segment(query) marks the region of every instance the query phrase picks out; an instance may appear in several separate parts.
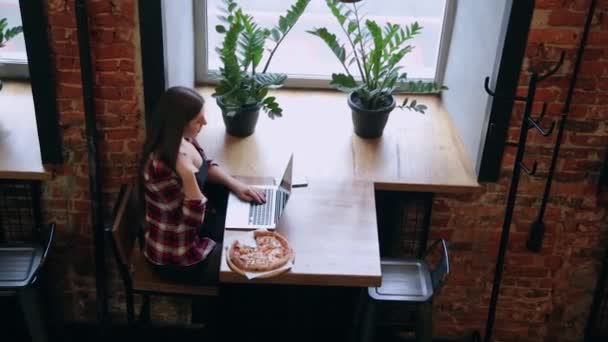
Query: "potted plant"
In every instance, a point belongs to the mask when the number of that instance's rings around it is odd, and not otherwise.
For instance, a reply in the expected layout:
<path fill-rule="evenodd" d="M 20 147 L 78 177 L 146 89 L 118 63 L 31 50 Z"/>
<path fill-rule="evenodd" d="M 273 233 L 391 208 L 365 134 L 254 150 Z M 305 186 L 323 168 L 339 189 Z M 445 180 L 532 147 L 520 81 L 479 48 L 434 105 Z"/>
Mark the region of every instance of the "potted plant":
<path fill-rule="evenodd" d="M 377 138 L 381 136 L 391 111 L 397 106 L 393 94 L 409 92 L 433 92 L 448 88 L 429 82 L 415 82 L 407 80 L 407 74 L 400 72 L 399 62 L 415 48 L 408 43 L 421 32 L 422 28 L 416 21 L 405 28 L 395 24 L 388 23 L 382 28 L 373 20 L 364 20 L 359 11 L 360 7 L 356 3 L 352 3 L 352 9 L 336 0 L 326 0 L 327 5 L 338 22 L 348 40 L 351 50 L 347 55 L 345 45 L 341 44 L 335 34 L 331 33 L 325 28 L 316 28 L 308 32 L 321 38 L 332 51 L 343 66 L 345 73 L 333 73 L 331 82 L 337 89 L 348 93 L 348 104 L 352 111 L 352 117 L 355 133 L 364 138 Z M 415 100 L 411 101 L 406 98 L 398 107 L 423 113 L 428 108 Z M 360 79 L 356 79 L 349 69 L 355 63 Z"/>
<path fill-rule="evenodd" d="M 22 26 L 17 26 L 10 28 L 8 28 L 8 23 L 6 18 L 2 18 L 1 20 L 0 18 L 0 49 L 4 47 L 8 41 L 14 37 L 22 32 Z M 2 82 L 0 79 L 0 91 L 2 88 Z"/>
<path fill-rule="evenodd" d="M 271 61 L 279 46 L 304 12 L 310 0 L 298 0 L 290 7 L 285 16 L 280 16 L 277 25 L 269 29 L 261 27 L 255 23 L 253 17 L 245 13 L 234 0 L 224 0 L 225 6 L 225 16 L 220 17 L 224 25 L 216 25 L 216 31 L 224 36 L 222 46 L 216 49 L 223 64 L 218 73 L 214 75 L 219 81 L 213 95 L 221 109 L 227 132 L 232 135 L 243 137 L 251 135 L 254 131 L 259 115 L 259 110 L 262 109 L 273 119 L 282 115 L 282 109 L 276 101 L 275 97 L 268 95 L 270 89 L 278 88 L 282 86 L 287 78 L 286 74 L 271 73 L 267 72 Z M 271 40 L 275 45 L 270 49 L 266 50 L 265 45 L 267 40 Z M 259 68 L 266 52 L 270 52 L 263 68 Z"/>

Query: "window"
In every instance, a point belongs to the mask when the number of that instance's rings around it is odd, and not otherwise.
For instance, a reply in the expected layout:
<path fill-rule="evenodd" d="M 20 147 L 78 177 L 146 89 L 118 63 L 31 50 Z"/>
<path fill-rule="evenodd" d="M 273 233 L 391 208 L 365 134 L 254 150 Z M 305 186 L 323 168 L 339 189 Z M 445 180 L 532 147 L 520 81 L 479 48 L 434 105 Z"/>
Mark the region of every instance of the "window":
<path fill-rule="evenodd" d="M 413 40 L 414 51 L 403 59 L 402 64 L 410 79 L 418 79 L 441 82 L 447 51 L 453 12 L 453 1 L 445 0 L 423 1 L 403 0 L 380 0 L 357 3 L 361 12 L 382 25 L 387 22 L 395 24 L 406 25 L 416 21 L 423 27 L 422 34 Z M 328 87 L 331 74 L 342 70 L 342 66 L 322 40 L 305 31 L 318 27 L 326 27 L 330 32 L 335 33 L 344 45 L 348 42 L 337 21 L 326 6 L 325 1 L 315 0 L 310 2 L 304 14 L 279 48 L 272 61 L 269 70 L 290 75 L 288 85 L 308 87 Z M 197 51 L 198 74 L 197 82 L 209 82 L 209 72 L 220 69 L 221 62 L 215 50 L 222 42 L 223 36 L 214 31 L 215 26 L 220 23 L 218 16 L 222 14 L 220 7 L 224 5 L 222 0 L 210 0 L 204 2 L 196 1 L 194 5 L 203 7 L 196 10 L 195 21 L 203 21 L 196 26 L 198 48 L 204 51 Z M 257 1 L 253 0 L 240 0 L 239 4 L 248 14 L 252 15 L 260 26 L 268 28 L 275 26 L 279 16 L 284 14 L 294 1 L 276 0 Z"/>
<path fill-rule="evenodd" d="M 12 78 L 21 77 L 26 77 L 28 73 L 27 60 L 28 62 L 25 44 L 24 35 L 21 33 L 10 40 L 4 47 L 0 48 L 0 77 Z M 8 23 L 8 28 L 22 25 L 22 21 L 20 12 L 19 1 L 17 0 L 0 0 L 0 19 L 6 18 Z"/>

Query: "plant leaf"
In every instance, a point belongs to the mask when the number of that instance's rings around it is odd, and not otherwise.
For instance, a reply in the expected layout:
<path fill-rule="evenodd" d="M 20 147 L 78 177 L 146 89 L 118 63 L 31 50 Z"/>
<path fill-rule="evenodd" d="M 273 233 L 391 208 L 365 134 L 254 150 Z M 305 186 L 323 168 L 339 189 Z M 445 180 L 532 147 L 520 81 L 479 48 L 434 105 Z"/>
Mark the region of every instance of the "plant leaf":
<path fill-rule="evenodd" d="M 216 32 L 222 34 L 227 32 L 226 28 L 222 25 L 216 25 L 215 28 Z"/>
<path fill-rule="evenodd" d="M 341 26 L 343 26 L 345 21 L 346 21 L 347 15 L 343 14 L 342 12 L 343 6 L 339 1 L 335 0 L 326 0 L 326 3 L 330 10 Z"/>
<path fill-rule="evenodd" d="M 271 37 L 273 41 L 277 42 L 279 41 L 281 37 L 281 32 L 276 28 L 274 28 L 270 30 L 271 34 Z"/>
<path fill-rule="evenodd" d="M 332 80 L 330 84 L 336 87 L 338 90 L 349 93 L 357 90 L 362 88 L 364 85 L 359 85 L 352 75 L 338 74 L 333 73 L 332 76 Z"/>
<path fill-rule="evenodd" d="M 336 57 L 343 63 L 344 63 L 346 56 L 345 47 L 339 42 L 337 36 L 329 32 L 326 28 L 318 28 L 313 30 L 307 31 L 309 33 L 319 37 L 325 41 L 326 45 L 330 48 Z"/>
<path fill-rule="evenodd" d="M 349 35 L 350 34 L 351 34 L 357 30 L 357 21 L 355 20 L 351 20 L 348 25 L 347 31 Z"/>
<path fill-rule="evenodd" d="M 281 87 L 287 79 L 287 75 L 283 74 L 273 73 L 260 73 L 253 75 L 254 81 L 261 86 L 265 87 L 276 88 Z"/>

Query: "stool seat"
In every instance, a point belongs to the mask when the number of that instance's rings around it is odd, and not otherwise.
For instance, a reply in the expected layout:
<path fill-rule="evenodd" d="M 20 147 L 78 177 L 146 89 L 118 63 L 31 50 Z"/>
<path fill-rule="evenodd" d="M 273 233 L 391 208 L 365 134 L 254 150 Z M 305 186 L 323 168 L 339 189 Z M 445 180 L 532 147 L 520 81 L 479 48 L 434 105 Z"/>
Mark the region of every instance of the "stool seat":
<path fill-rule="evenodd" d="M 393 259 L 385 258 L 381 260 L 382 286 L 369 288 L 362 295 L 357 310 L 355 327 L 359 330 L 353 335 L 362 341 L 367 342 L 375 341 L 375 327 L 381 325 L 378 319 L 378 311 L 401 304 L 414 310 L 415 333 L 417 342 L 432 342 L 432 301 L 439 291 L 450 271 L 447 243 L 442 238 L 434 242 L 425 252 L 421 258 L 411 258 Z M 430 253 L 440 248 L 440 256 L 433 269 L 429 265 Z M 400 324 L 396 320 L 389 325 L 405 326 L 410 324 Z"/>
<path fill-rule="evenodd" d="M 17 289 L 28 285 L 42 260 L 42 256 L 44 251 L 43 246 L 31 244 L 31 245 L 15 244 L 17 245 L 0 245 L 0 289 Z"/>
<path fill-rule="evenodd" d="M 373 299 L 379 301 L 396 301 L 419 302 L 427 302 L 433 295 L 433 289 L 431 277 L 427 263 L 424 260 L 412 258 L 402 259 L 389 259 L 383 258 L 381 262 L 382 280 L 382 286 L 368 289 L 369 296 Z"/>

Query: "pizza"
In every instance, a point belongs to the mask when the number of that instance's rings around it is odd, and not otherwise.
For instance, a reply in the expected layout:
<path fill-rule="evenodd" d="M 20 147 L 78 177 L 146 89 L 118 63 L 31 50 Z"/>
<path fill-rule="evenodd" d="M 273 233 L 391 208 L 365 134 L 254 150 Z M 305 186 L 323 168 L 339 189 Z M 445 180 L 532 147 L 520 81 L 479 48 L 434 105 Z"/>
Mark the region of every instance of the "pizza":
<path fill-rule="evenodd" d="M 229 263 L 244 272 L 263 272 L 275 270 L 280 268 L 293 259 L 293 253 L 286 238 L 275 232 L 263 231 L 254 231 L 254 238 L 256 242 L 256 247 L 243 245 L 239 241 L 235 241 L 231 244 L 228 255 Z"/>

